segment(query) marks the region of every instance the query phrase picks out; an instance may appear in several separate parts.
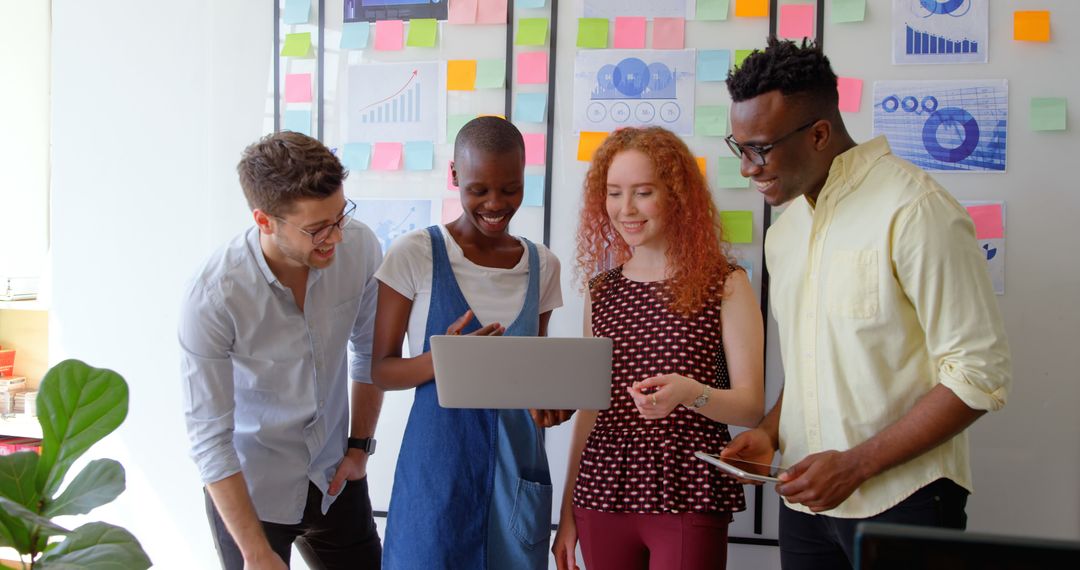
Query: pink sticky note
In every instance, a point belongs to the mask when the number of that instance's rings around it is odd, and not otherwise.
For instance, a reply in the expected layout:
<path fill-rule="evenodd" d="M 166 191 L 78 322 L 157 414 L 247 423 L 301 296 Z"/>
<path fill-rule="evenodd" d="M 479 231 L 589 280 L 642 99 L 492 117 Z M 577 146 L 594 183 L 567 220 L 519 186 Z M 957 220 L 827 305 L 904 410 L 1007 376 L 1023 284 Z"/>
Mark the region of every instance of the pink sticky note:
<path fill-rule="evenodd" d="M 615 17 L 614 48 L 627 49 L 640 49 L 645 47 L 646 41 L 646 17 Z"/>
<path fill-rule="evenodd" d="M 478 6 L 476 24 L 507 24 L 507 0 L 478 0 Z"/>
<path fill-rule="evenodd" d="M 442 208 L 441 223 L 446 224 L 455 221 L 463 212 L 460 197 L 444 198 Z"/>
<path fill-rule="evenodd" d="M 543 51 L 532 51 L 518 53 L 517 68 L 517 81 L 521 84 L 543 84 L 548 82 L 548 67 L 547 52 Z"/>
<path fill-rule="evenodd" d="M 858 112 L 860 108 L 863 81 L 857 78 L 843 77 L 838 77 L 839 110 L 845 112 Z"/>
<path fill-rule="evenodd" d="M 477 0 L 449 0 L 447 21 L 452 24 L 475 24 L 477 19 Z"/>
<path fill-rule="evenodd" d="M 1004 237 L 1002 210 L 1001 204 L 990 204 L 986 205 L 967 206 L 966 208 L 974 222 L 976 229 L 976 238 L 981 240 L 984 239 L 996 239 Z"/>
<path fill-rule="evenodd" d="M 545 135 L 541 133 L 527 133 L 523 135 L 526 149 L 525 156 L 526 165 L 544 165 L 546 161 L 546 146 Z"/>
<path fill-rule="evenodd" d="M 401 20 L 377 20 L 375 30 L 375 49 L 382 51 L 403 49 L 404 29 L 404 22 Z"/>
<path fill-rule="evenodd" d="M 453 180 L 452 163 L 448 162 L 447 175 L 447 190 L 453 192 L 459 192 L 459 186 L 455 185 Z"/>
<path fill-rule="evenodd" d="M 684 44 L 685 22 L 684 18 L 668 18 L 656 17 L 653 21 L 653 48 L 658 49 L 684 49 Z"/>
<path fill-rule="evenodd" d="M 798 39 L 805 37 L 814 38 L 814 6 L 810 4 L 786 4 L 780 6 L 779 27 L 779 34 L 781 38 Z"/>
<path fill-rule="evenodd" d="M 287 74 L 285 84 L 285 101 L 298 103 L 311 102 L 312 97 L 311 74 Z"/>
<path fill-rule="evenodd" d="M 375 143 L 371 165 L 372 170 L 384 170 L 395 171 L 401 169 L 402 151 L 403 147 L 402 143 Z"/>

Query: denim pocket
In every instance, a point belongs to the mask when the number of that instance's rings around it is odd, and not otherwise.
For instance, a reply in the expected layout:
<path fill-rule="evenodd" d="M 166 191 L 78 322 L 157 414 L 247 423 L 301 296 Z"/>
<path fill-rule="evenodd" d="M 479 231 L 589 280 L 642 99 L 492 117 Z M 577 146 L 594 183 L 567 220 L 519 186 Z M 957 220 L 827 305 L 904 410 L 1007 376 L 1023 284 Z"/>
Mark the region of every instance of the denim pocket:
<path fill-rule="evenodd" d="M 518 480 L 510 522 L 510 529 L 514 534 L 526 547 L 533 548 L 539 544 L 546 546 L 550 539 L 550 523 L 553 491 L 552 486 L 518 478 Z"/>

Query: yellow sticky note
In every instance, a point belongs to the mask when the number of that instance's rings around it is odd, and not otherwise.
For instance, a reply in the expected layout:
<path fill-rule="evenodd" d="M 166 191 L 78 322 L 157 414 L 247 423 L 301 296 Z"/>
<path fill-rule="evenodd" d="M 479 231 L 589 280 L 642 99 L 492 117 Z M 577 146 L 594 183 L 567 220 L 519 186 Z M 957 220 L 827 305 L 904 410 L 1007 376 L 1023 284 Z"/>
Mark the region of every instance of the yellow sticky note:
<path fill-rule="evenodd" d="M 590 162 L 595 152 L 608 136 L 609 132 L 594 132 L 582 131 L 580 134 L 577 155 L 577 161 Z"/>
<path fill-rule="evenodd" d="M 286 34 L 284 44 L 281 51 L 281 55 L 287 57 L 306 57 L 310 51 L 311 45 L 311 32 L 304 32 L 302 33 L 296 33 Z"/>
<path fill-rule="evenodd" d="M 734 67 L 736 68 L 740 67 L 744 60 L 752 54 L 754 50 L 752 49 L 735 49 Z"/>
<path fill-rule="evenodd" d="M 468 91 L 475 90 L 477 66 L 476 60 L 447 60 L 447 90 Z"/>
<path fill-rule="evenodd" d="M 1014 14 L 1014 40 L 1019 41 L 1046 42 L 1050 41 L 1050 11 L 1016 11 Z"/>
<path fill-rule="evenodd" d="M 769 4 L 768 0 L 736 0 L 735 17 L 768 17 L 769 13 Z"/>
<path fill-rule="evenodd" d="M 707 162 L 706 157 L 694 157 L 697 163 L 702 176 L 707 178 Z"/>
<path fill-rule="evenodd" d="M 724 238 L 730 243 L 734 244 L 741 243 L 751 243 L 753 240 L 753 211 L 721 211 L 721 224 L 723 231 Z"/>

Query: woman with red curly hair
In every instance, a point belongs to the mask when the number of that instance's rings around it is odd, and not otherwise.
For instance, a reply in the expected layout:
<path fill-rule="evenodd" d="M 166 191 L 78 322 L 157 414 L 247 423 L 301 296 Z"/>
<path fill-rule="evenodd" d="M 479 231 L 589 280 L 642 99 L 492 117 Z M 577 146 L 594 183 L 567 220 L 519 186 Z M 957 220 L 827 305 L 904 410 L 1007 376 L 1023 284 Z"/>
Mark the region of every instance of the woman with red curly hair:
<path fill-rule="evenodd" d="M 586 178 L 577 249 L 578 268 L 586 288 L 585 335 L 613 339 L 612 407 L 599 412 L 579 411 L 574 430 L 559 529 L 552 549 L 560 570 L 576 569 L 574 549 L 579 540 L 587 569 L 723 569 L 726 563 L 727 528 L 733 513 L 746 509 L 741 484 L 694 457 L 695 450 L 718 455 L 730 439 L 726 424 L 755 426 L 763 412 L 763 329 L 760 311 L 746 274 L 726 256 L 718 213 L 697 163 L 683 141 L 667 130 L 656 128 L 626 128 L 611 134 L 597 151 Z"/>

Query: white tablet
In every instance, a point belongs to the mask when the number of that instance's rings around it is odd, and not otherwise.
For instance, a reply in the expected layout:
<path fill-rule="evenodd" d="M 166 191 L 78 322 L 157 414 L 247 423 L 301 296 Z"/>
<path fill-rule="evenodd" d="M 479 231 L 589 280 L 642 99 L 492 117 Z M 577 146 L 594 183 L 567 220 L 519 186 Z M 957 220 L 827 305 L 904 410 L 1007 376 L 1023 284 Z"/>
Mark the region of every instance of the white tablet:
<path fill-rule="evenodd" d="M 741 479 L 763 482 L 769 482 L 778 483 L 781 481 L 776 477 L 780 471 L 774 466 L 768 466 L 752 462 L 730 458 L 721 458 L 715 455 L 699 451 L 694 454 L 699 459 L 705 461 L 719 468 L 728 474 Z M 763 475 L 749 471 L 753 468 L 768 467 L 768 475 Z"/>
<path fill-rule="evenodd" d="M 434 335 L 430 339 L 439 405 L 446 408 L 548 409 L 556 410 L 601 410 L 610 407 L 612 340 L 604 338 L 570 338 Z"/>

